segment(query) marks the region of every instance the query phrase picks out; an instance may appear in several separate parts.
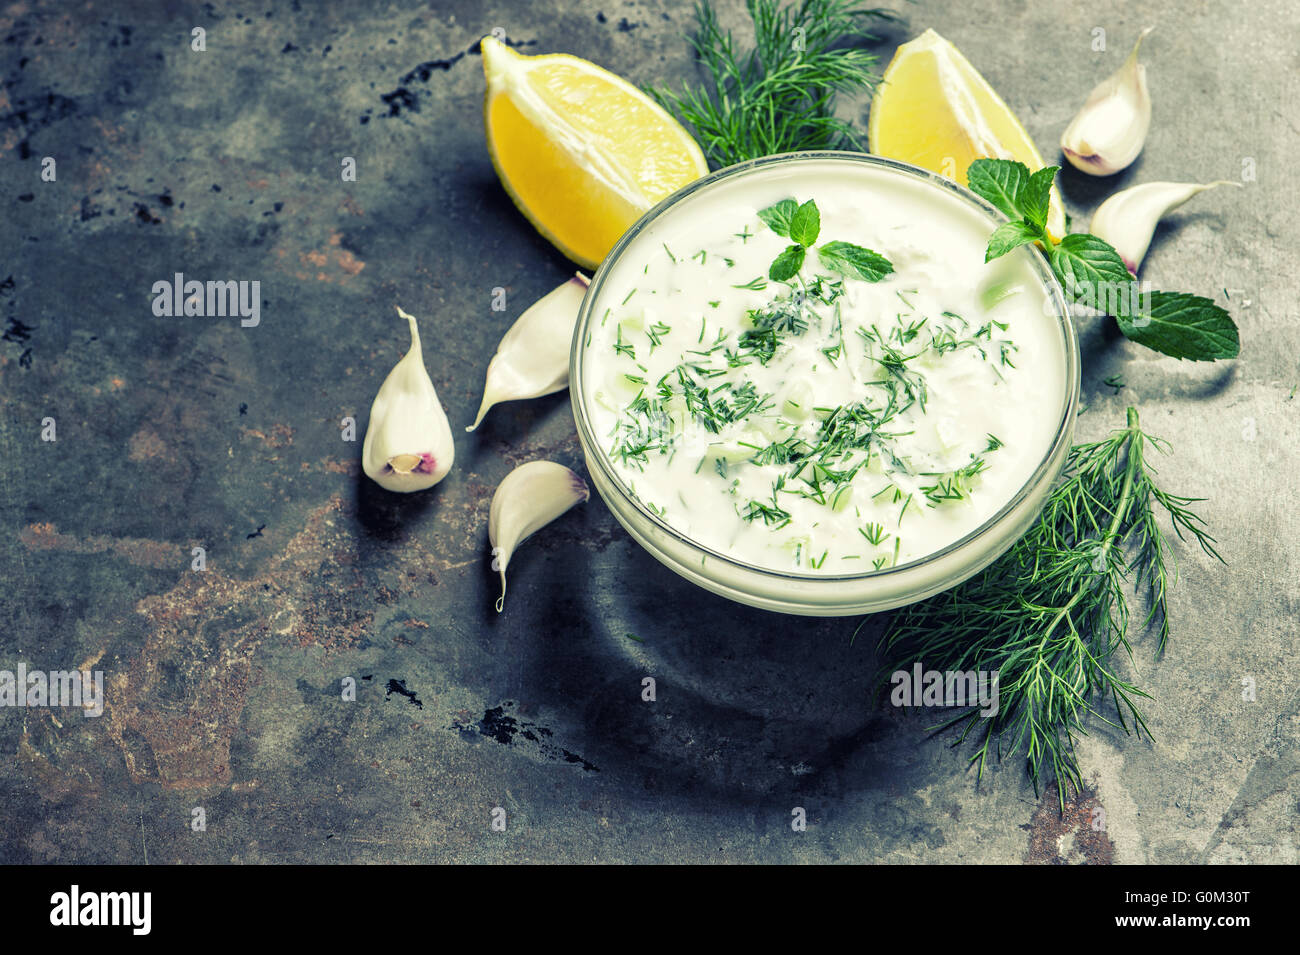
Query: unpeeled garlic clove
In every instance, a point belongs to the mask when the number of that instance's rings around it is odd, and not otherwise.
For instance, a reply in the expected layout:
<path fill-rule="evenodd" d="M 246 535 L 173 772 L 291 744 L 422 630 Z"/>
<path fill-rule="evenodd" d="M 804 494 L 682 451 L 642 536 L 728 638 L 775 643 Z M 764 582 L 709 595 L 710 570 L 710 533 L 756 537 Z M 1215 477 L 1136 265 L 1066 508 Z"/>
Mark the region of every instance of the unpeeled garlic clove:
<path fill-rule="evenodd" d="M 497 612 L 503 611 L 506 588 L 506 571 L 509 560 L 517 546 L 538 530 L 563 514 L 575 505 L 588 500 L 590 493 L 585 481 L 568 467 L 549 461 L 535 461 L 521 465 L 510 472 L 498 487 L 491 501 L 489 523 L 489 541 L 492 548 L 492 568 L 500 572 L 502 589 L 496 604 Z"/>
<path fill-rule="evenodd" d="M 590 279 L 579 273 L 527 308 L 502 338 L 487 371 L 483 398 L 475 422 L 465 430 L 471 432 L 480 424 L 488 410 L 498 402 L 539 397 L 561 390 L 567 386 L 571 342 L 578 313 Z"/>
<path fill-rule="evenodd" d="M 1151 102 L 1147 86 L 1145 67 L 1138 60 L 1141 42 L 1154 29 L 1149 27 L 1143 30 L 1124 64 L 1113 74 L 1094 88 L 1084 105 L 1062 135 L 1060 146 L 1066 158 L 1074 167 L 1087 174 L 1098 176 L 1114 174 L 1129 166 L 1141 152 L 1150 124 Z"/>
<path fill-rule="evenodd" d="M 1146 183 L 1117 192 L 1105 201 L 1095 212 L 1089 227 L 1090 233 L 1106 241 L 1118 251 L 1130 272 L 1135 274 L 1150 245 L 1156 226 L 1163 217 L 1201 192 L 1223 185 L 1241 185 L 1233 182 L 1221 180 L 1205 184 L 1162 182 Z"/>
<path fill-rule="evenodd" d="M 424 364 L 416 319 L 398 307 L 397 313 L 408 321 L 412 342 L 410 349 L 389 373 L 373 401 L 363 445 L 363 471 L 376 483 L 390 491 L 411 492 L 425 489 L 440 482 L 451 469 L 454 458 L 454 445 L 448 420 Z"/>

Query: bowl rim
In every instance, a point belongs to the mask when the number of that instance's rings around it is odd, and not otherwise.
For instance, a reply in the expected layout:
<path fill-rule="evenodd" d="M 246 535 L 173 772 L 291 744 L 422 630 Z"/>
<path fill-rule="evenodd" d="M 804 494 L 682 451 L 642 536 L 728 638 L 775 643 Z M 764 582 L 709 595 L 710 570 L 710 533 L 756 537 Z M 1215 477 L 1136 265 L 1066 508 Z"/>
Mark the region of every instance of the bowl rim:
<path fill-rule="evenodd" d="M 947 546 L 901 565 L 850 574 L 826 574 L 783 571 L 737 559 L 687 536 L 649 509 L 627 486 L 605 455 L 588 416 L 582 379 L 582 352 L 597 298 L 618 259 L 637 236 L 662 215 L 696 193 L 721 181 L 738 177 L 768 166 L 802 162 L 841 161 L 880 167 L 940 187 L 989 216 L 994 227 L 1010 220 L 1001 210 L 953 180 L 913 164 L 862 152 L 819 150 L 775 154 L 724 167 L 686 185 L 657 203 L 624 232 L 593 274 L 577 316 L 570 352 L 569 389 L 573 414 L 588 467 L 594 457 L 604 480 L 620 497 L 660 531 L 703 556 L 724 562 L 742 571 L 778 580 L 825 585 L 884 579 L 909 573 L 939 562 L 975 542 L 1011 516 L 1042 481 L 1060 454 L 1063 443 L 1069 441 L 1080 398 L 1081 366 L 1077 332 L 1063 290 L 1043 255 L 1036 249 L 1029 249 L 1034 268 L 1054 305 L 1063 338 L 1065 354 L 1065 398 L 1053 441 L 1032 473 L 1005 504 L 974 529 Z"/>

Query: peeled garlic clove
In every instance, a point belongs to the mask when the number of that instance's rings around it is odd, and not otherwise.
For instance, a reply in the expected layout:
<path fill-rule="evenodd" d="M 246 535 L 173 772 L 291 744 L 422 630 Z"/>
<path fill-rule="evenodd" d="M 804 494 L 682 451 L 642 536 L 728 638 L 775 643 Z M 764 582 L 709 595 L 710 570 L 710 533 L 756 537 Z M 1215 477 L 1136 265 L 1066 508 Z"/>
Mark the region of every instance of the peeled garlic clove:
<path fill-rule="evenodd" d="M 1146 28 L 1142 32 L 1125 62 L 1117 71 L 1094 88 L 1084 105 L 1062 135 L 1060 146 L 1066 158 L 1074 167 L 1087 174 L 1099 176 L 1116 173 L 1130 165 L 1141 152 L 1150 125 L 1151 103 L 1147 86 L 1145 68 L 1137 59 L 1143 38 L 1154 28 Z"/>
<path fill-rule="evenodd" d="M 1233 182 L 1221 180 L 1206 184 L 1161 182 L 1146 183 L 1115 193 L 1096 210 L 1088 231 L 1110 244 L 1117 250 L 1131 273 L 1135 274 L 1148 248 L 1157 225 L 1164 216 L 1201 192 L 1223 185 L 1241 185 Z"/>
<path fill-rule="evenodd" d="M 571 342 L 578 313 L 589 282 L 588 277 L 578 274 L 530 306 L 515 322 L 503 337 L 488 367 L 483 397 L 475 422 L 465 430 L 474 431 L 491 407 L 498 402 L 538 397 L 561 390 L 567 386 Z"/>
<path fill-rule="evenodd" d="M 506 569 L 512 553 L 526 538 L 576 505 L 589 499 L 590 493 L 585 481 L 569 468 L 550 461 L 535 461 L 521 465 L 508 474 L 498 487 L 491 502 L 489 522 L 489 541 L 492 548 L 493 569 L 500 571 L 502 586 L 501 594 L 496 603 L 497 612 L 502 612 L 506 590 Z"/>
<path fill-rule="evenodd" d="M 448 420 L 424 365 L 416 319 L 398 307 L 396 312 L 409 322 L 412 346 L 386 378 L 373 401 L 363 447 L 363 471 L 376 483 L 390 491 L 409 492 L 426 489 L 440 482 L 451 469 L 454 458 L 454 445 Z"/>

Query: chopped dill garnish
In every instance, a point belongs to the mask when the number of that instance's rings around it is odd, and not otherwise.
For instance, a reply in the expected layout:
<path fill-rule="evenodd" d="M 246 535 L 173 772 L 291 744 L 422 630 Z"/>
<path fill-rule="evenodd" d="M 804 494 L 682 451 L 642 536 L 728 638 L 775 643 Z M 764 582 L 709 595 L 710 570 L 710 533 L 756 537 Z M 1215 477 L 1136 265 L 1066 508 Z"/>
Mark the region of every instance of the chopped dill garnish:
<path fill-rule="evenodd" d="M 755 500 L 749 501 L 745 511 L 740 514 L 745 521 L 752 521 L 760 519 L 766 524 L 778 528 L 783 527 L 790 522 L 791 518 L 788 512 L 777 504 L 774 497 L 773 502 L 769 504 Z"/>
<path fill-rule="evenodd" d="M 654 348 L 662 344 L 662 336 L 671 332 L 671 327 L 660 321 L 654 323 L 648 327 L 646 331 L 651 343 L 650 351 L 653 355 Z"/>
<path fill-rule="evenodd" d="M 617 329 L 617 339 L 614 348 L 616 354 L 622 354 L 634 360 L 636 358 L 634 346 L 623 342 L 621 332 L 621 322 Z"/>
<path fill-rule="evenodd" d="M 884 540 L 888 539 L 891 535 L 885 532 L 882 524 L 876 523 L 869 523 L 863 528 L 859 528 L 859 532 L 874 546 L 879 546 Z"/>

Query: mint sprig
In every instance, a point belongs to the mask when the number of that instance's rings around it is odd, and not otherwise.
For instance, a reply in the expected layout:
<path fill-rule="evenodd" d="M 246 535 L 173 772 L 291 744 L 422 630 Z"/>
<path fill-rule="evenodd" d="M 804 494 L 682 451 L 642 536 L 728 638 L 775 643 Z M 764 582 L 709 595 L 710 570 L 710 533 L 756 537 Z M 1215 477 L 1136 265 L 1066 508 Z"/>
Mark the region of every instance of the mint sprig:
<path fill-rule="evenodd" d="M 1010 218 L 991 234 L 986 253 L 986 263 L 1028 243 L 1042 243 L 1051 267 L 1069 299 L 1113 315 L 1122 333 L 1130 340 L 1172 357 L 1197 361 L 1237 357 L 1240 346 L 1237 327 L 1228 313 L 1208 298 L 1188 293 L 1166 292 L 1142 293 L 1134 275 L 1130 273 L 1114 246 L 1089 233 L 1074 233 L 1056 242 L 1047 234 L 1046 225 L 1052 185 L 1059 168 L 1051 165 L 1031 174 L 1024 164 L 1012 160 L 980 159 L 972 163 L 968 171 L 968 187 Z"/>
<path fill-rule="evenodd" d="M 768 277 L 774 281 L 787 282 L 797 276 L 820 234 L 820 213 L 814 199 L 798 204 L 795 199 L 785 199 L 759 211 L 758 216 L 775 234 L 792 239 L 792 244 L 786 247 L 770 265 Z M 815 248 L 820 262 L 825 268 L 850 278 L 876 282 L 893 271 L 892 263 L 885 257 L 873 251 L 851 243 L 835 240 Z"/>

